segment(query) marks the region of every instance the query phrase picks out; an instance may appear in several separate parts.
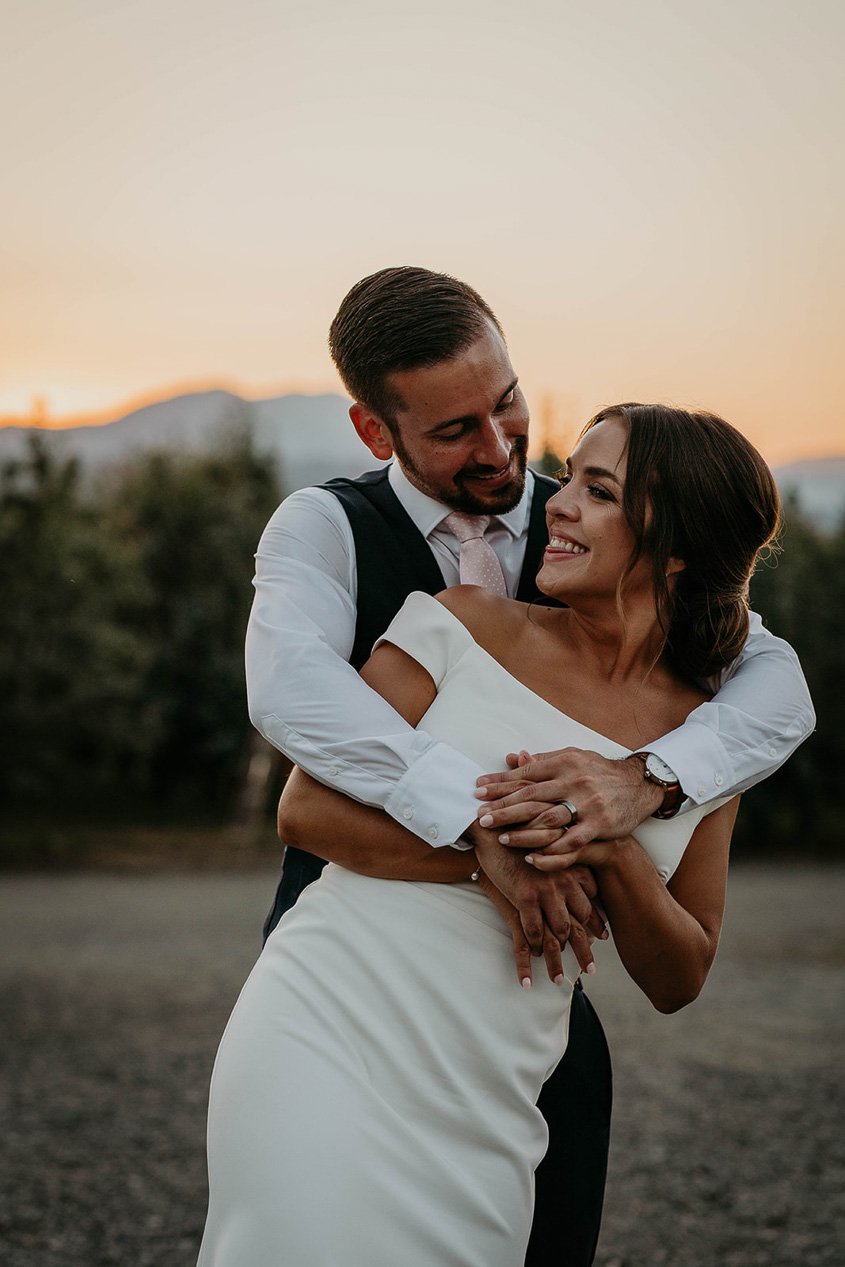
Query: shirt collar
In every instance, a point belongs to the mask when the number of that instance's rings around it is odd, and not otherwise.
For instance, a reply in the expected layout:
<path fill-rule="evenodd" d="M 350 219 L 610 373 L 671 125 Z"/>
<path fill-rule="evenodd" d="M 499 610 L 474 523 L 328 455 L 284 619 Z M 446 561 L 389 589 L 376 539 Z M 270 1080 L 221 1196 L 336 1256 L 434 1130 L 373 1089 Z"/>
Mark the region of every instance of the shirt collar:
<path fill-rule="evenodd" d="M 408 478 L 397 460 L 390 463 L 388 479 L 392 489 L 403 507 L 423 536 L 427 538 L 453 509 L 422 492 Z M 532 472 L 528 469 L 523 496 L 515 507 L 506 513 L 491 517 L 500 524 L 517 540 L 526 529 L 534 481 Z"/>

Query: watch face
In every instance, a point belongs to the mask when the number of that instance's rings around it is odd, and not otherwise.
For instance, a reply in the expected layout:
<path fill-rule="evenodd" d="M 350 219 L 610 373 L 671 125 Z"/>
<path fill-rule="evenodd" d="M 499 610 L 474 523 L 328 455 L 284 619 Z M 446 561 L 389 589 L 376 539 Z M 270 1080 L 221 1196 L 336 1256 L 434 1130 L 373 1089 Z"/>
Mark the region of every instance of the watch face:
<path fill-rule="evenodd" d="M 658 756 L 652 753 L 648 753 L 646 760 L 646 767 L 651 775 L 661 782 L 667 784 L 677 784 L 678 780 L 674 771 Z"/>

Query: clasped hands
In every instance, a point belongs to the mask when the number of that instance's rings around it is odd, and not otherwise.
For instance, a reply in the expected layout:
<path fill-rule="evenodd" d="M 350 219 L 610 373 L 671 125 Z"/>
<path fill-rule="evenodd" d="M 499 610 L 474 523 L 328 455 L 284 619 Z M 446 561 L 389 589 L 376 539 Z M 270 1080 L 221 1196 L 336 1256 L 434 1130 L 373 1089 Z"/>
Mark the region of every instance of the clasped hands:
<path fill-rule="evenodd" d="M 476 825 L 468 832 L 480 864 L 479 879 L 491 899 L 507 919 L 513 935 L 517 969 L 523 986 L 531 986 L 531 955 L 543 955 L 551 980 L 563 983 L 562 948 L 569 942 L 584 973 L 595 971 L 590 940 L 607 936 L 603 915 L 597 903 L 598 885 L 594 871 L 609 863 L 621 841 L 627 841 L 635 828 L 661 804 L 662 790 L 645 781 L 639 761 L 610 760 L 592 752 L 571 748 L 533 756 L 525 751 L 507 756 L 508 770 L 479 778 L 476 794 L 482 801 Z M 564 800 L 577 807 L 575 824 Z"/>

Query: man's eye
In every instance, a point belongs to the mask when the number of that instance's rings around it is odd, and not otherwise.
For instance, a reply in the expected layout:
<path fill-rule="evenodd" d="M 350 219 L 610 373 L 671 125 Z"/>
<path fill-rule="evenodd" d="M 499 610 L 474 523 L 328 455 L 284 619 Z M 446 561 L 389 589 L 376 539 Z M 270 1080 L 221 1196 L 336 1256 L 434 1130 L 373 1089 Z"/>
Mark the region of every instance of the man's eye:
<path fill-rule="evenodd" d="M 572 477 L 571 472 L 565 470 L 558 472 L 556 477 L 562 489 L 564 487 L 570 482 Z"/>
<path fill-rule="evenodd" d="M 496 412 L 502 411 L 508 408 L 513 404 L 515 396 L 515 389 L 509 392 L 499 403 L 496 407 Z"/>

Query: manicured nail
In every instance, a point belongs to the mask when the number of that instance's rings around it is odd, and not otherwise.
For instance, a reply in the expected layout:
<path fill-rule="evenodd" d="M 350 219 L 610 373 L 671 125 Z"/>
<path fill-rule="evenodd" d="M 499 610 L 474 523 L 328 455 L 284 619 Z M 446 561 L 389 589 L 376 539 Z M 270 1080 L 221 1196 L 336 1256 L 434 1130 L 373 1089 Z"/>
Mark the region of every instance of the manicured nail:
<path fill-rule="evenodd" d="M 563 974 L 558 974 L 554 979 L 554 984 L 560 986 L 564 984 L 565 978 Z"/>
<path fill-rule="evenodd" d="M 479 820 L 481 827 L 488 827 L 492 826 L 493 822 L 493 818 L 491 814 L 486 814 L 481 816 Z"/>
<path fill-rule="evenodd" d="M 508 834 L 503 834 L 498 837 L 499 842 L 506 845 L 509 843 L 510 838 Z M 492 824 L 492 817 L 490 820 Z"/>
<path fill-rule="evenodd" d="M 533 855 L 527 855 L 525 858 L 526 863 L 533 866 L 534 864 L 534 860 Z"/>
<path fill-rule="evenodd" d="M 524 977 L 521 982 L 522 988 L 529 990 L 531 989 L 531 979 L 528 977 Z"/>
<path fill-rule="evenodd" d="M 487 787 L 477 787 L 473 794 L 477 798 L 483 800 L 487 799 Z"/>
<path fill-rule="evenodd" d="M 595 963 L 594 962 L 590 962 L 583 971 L 588 975 L 594 975 L 596 971 Z"/>
<path fill-rule="evenodd" d="M 605 940 L 609 938 L 609 930 L 605 927 L 602 931 L 600 935 L 600 939 Z"/>

